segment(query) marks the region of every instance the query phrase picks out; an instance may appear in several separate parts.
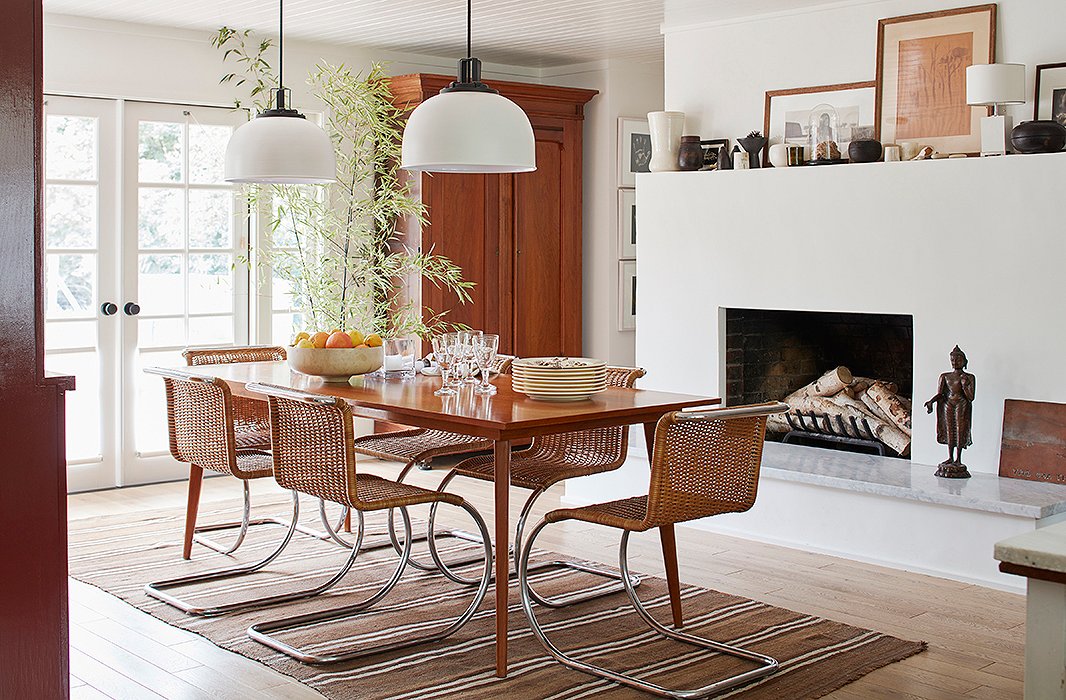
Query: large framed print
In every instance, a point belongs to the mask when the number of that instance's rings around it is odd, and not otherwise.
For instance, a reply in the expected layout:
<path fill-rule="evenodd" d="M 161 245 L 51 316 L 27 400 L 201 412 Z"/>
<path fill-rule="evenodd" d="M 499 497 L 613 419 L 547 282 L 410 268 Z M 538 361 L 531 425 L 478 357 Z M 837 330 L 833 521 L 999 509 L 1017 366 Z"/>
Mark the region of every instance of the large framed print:
<path fill-rule="evenodd" d="M 765 96 L 764 119 L 764 133 L 768 139 L 768 145 L 783 143 L 799 144 L 805 147 L 805 160 L 810 160 L 813 155 L 806 151 L 810 145 L 810 117 L 815 108 L 827 105 L 832 107 L 837 117 L 835 139 L 842 153 L 847 153 L 848 146 L 852 140 L 873 138 L 874 126 L 875 81 L 784 89 L 767 91 Z M 764 152 L 764 166 L 770 167 L 768 147 Z"/>
<path fill-rule="evenodd" d="M 1045 64 L 1036 66 L 1036 81 L 1034 115 L 1035 120 L 1054 120 L 1066 126 L 1066 62 L 1053 64 Z"/>
<path fill-rule="evenodd" d="M 632 259 L 636 258 L 637 229 L 636 224 L 636 193 L 634 189 L 620 188 L 618 192 L 618 258 L 623 259 Z"/>
<path fill-rule="evenodd" d="M 634 188 L 636 184 L 636 172 L 650 172 L 650 162 L 652 153 L 650 131 L 647 119 L 622 117 L 618 121 L 618 187 Z"/>
<path fill-rule="evenodd" d="M 996 4 L 981 5 L 884 19 L 879 22 L 878 29 L 875 116 L 876 138 L 886 144 L 912 141 L 944 153 L 979 153 L 981 149 L 980 119 L 990 113 L 989 108 L 969 106 L 966 101 L 966 67 L 995 62 L 996 20 Z"/>

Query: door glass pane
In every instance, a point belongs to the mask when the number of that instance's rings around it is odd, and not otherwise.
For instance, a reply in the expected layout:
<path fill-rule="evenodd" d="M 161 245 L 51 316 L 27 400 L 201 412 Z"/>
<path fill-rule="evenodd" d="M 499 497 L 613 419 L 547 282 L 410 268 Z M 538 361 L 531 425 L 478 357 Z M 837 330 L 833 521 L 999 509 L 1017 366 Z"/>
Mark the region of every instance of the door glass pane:
<path fill-rule="evenodd" d="M 233 262 L 232 256 L 227 254 L 190 254 L 189 259 L 189 302 L 188 309 L 190 313 L 204 313 L 213 312 L 220 313 L 232 311 L 233 306 L 232 285 L 233 272 L 232 268 Z"/>
<path fill-rule="evenodd" d="M 49 321 L 45 323 L 45 342 L 47 350 L 54 350 L 84 348 L 95 348 L 97 323 L 94 319 L 84 321 Z"/>
<path fill-rule="evenodd" d="M 224 156 L 227 144 L 234 128 L 228 126 L 200 125 L 193 123 L 189 130 L 189 182 L 196 184 L 224 184 Z"/>
<path fill-rule="evenodd" d="M 46 136 L 46 178 L 51 179 L 82 180 L 95 180 L 97 176 L 97 119 L 92 117 L 57 115 L 49 115 L 47 119 Z"/>
<path fill-rule="evenodd" d="M 178 188 L 140 188 L 138 208 L 138 238 L 140 247 L 149 249 L 164 248 L 179 249 L 184 247 L 184 234 L 185 228 L 183 191 Z"/>
<path fill-rule="evenodd" d="M 233 243 L 233 192 L 229 190 L 190 190 L 188 194 L 189 198 L 189 248 L 231 248 Z"/>
<path fill-rule="evenodd" d="M 290 344 L 297 333 L 304 329 L 301 314 L 289 312 L 283 313 L 274 313 L 272 321 L 272 343 L 277 345 L 286 346 Z"/>
<path fill-rule="evenodd" d="M 156 183 L 179 182 L 183 181 L 183 169 L 184 125 L 180 123 L 141 121 L 138 129 L 139 181 L 145 183 Z"/>
<path fill-rule="evenodd" d="M 46 246 L 54 248 L 95 248 L 97 244 L 97 185 L 81 185 L 47 184 L 46 189 L 45 218 L 46 236 Z"/>
<path fill-rule="evenodd" d="M 79 317 L 95 315 L 96 285 L 96 254 L 47 254 L 46 259 L 46 314 L 49 318 L 60 317 Z"/>
<path fill-rule="evenodd" d="M 138 319 L 138 343 L 141 348 L 179 347 L 186 344 L 186 327 L 184 318 L 143 319 Z"/>
<path fill-rule="evenodd" d="M 51 355 L 46 357 L 46 368 L 50 371 L 75 377 L 76 391 L 65 394 L 66 412 L 66 437 L 67 457 L 70 461 L 97 458 L 101 455 L 101 440 L 100 403 L 102 399 L 99 377 L 100 373 L 100 360 L 96 349 L 95 326 L 82 337 L 86 344 L 93 346 L 91 351 Z"/>
<path fill-rule="evenodd" d="M 141 255 L 139 260 L 138 291 L 139 304 L 143 313 L 154 316 L 185 313 L 185 306 L 182 255 L 160 255 Z"/>
<path fill-rule="evenodd" d="M 174 367 L 184 365 L 184 361 L 179 351 L 146 352 L 142 351 L 137 354 L 137 365 L 134 372 L 137 379 L 134 409 L 136 413 L 134 446 L 138 453 L 167 452 L 169 447 L 169 442 L 166 421 L 166 409 L 164 384 L 161 377 L 145 374 L 143 370 L 151 366 Z"/>
<path fill-rule="evenodd" d="M 233 344 L 234 340 L 233 316 L 210 316 L 208 317 L 194 317 L 189 319 L 189 345 L 197 345 Z"/>

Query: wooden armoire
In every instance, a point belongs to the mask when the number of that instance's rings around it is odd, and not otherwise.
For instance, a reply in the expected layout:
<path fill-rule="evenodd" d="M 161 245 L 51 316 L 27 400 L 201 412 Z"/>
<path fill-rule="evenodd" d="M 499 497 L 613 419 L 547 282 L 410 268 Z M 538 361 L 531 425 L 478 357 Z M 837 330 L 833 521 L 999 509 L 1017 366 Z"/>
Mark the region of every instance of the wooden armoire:
<path fill-rule="evenodd" d="M 500 352 L 522 356 L 582 355 L 582 138 L 584 105 L 598 93 L 592 90 L 490 80 L 485 82 L 519 105 L 529 117 L 535 134 L 537 171 L 517 174 L 417 174 L 413 189 L 427 208 L 428 226 L 408 225 L 405 230 L 408 245 L 449 257 L 462 268 L 464 279 L 476 283 L 470 304 L 459 304 L 454 296 L 427 282 L 421 285 L 421 302 L 426 313 L 448 311 L 446 320 L 500 335 Z M 454 77 L 431 74 L 412 74 L 391 78 L 394 103 L 409 111 L 451 83 Z"/>

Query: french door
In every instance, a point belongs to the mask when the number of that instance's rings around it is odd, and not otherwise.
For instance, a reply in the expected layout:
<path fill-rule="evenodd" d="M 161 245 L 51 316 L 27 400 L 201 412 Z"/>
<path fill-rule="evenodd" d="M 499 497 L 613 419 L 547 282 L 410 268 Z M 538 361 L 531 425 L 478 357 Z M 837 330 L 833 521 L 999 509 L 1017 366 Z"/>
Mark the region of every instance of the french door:
<path fill-rule="evenodd" d="M 222 179 L 223 154 L 230 134 L 247 116 L 234 110 L 138 102 L 48 96 L 46 105 L 45 156 L 46 286 L 46 362 L 49 369 L 74 374 L 78 385 L 68 405 L 68 482 L 72 491 L 179 479 L 188 469 L 169 458 L 162 381 L 143 372 L 144 366 L 184 364 L 180 352 L 186 346 L 249 342 L 248 220 L 237 192 Z"/>

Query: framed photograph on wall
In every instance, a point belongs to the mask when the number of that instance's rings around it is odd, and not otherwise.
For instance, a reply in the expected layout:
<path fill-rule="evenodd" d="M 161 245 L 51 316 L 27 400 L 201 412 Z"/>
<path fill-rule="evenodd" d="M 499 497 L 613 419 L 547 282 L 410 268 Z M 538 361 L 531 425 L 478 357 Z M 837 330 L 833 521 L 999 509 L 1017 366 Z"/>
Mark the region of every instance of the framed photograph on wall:
<path fill-rule="evenodd" d="M 631 261 L 619 261 L 619 288 L 618 293 L 619 323 L 618 327 L 619 331 L 635 330 L 636 324 L 636 295 L 637 291 L 636 260 Z"/>
<path fill-rule="evenodd" d="M 635 175 L 639 172 L 650 172 L 649 167 L 652 153 L 650 131 L 647 118 L 635 118 L 621 117 L 618 121 L 618 186 L 632 188 L 636 185 Z"/>
<path fill-rule="evenodd" d="M 979 153 L 981 148 L 980 118 L 991 113 L 987 107 L 972 107 L 966 103 L 966 69 L 969 65 L 995 63 L 996 21 L 996 4 L 988 4 L 884 19 L 878 24 L 875 137 L 886 144 L 913 141 L 945 153 Z"/>
<path fill-rule="evenodd" d="M 1034 119 L 1039 120 L 1054 120 L 1066 126 L 1066 62 L 1053 64 L 1045 64 L 1036 66 L 1036 81 Z"/>
<path fill-rule="evenodd" d="M 766 92 L 764 110 L 764 134 L 768 139 L 768 144 L 789 143 L 810 147 L 810 116 L 817 106 L 831 105 L 836 113 L 836 140 L 841 152 L 845 154 L 851 141 L 866 138 L 873 138 L 874 126 L 875 82 L 869 81 L 852 83 L 773 90 Z M 769 168 L 768 147 L 764 152 L 764 165 Z M 811 154 L 805 152 L 805 159 L 810 159 Z"/>
<path fill-rule="evenodd" d="M 634 189 L 620 188 L 618 192 L 618 257 L 622 259 L 636 259 L 636 235 L 637 231 L 636 222 L 636 194 Z"/>

